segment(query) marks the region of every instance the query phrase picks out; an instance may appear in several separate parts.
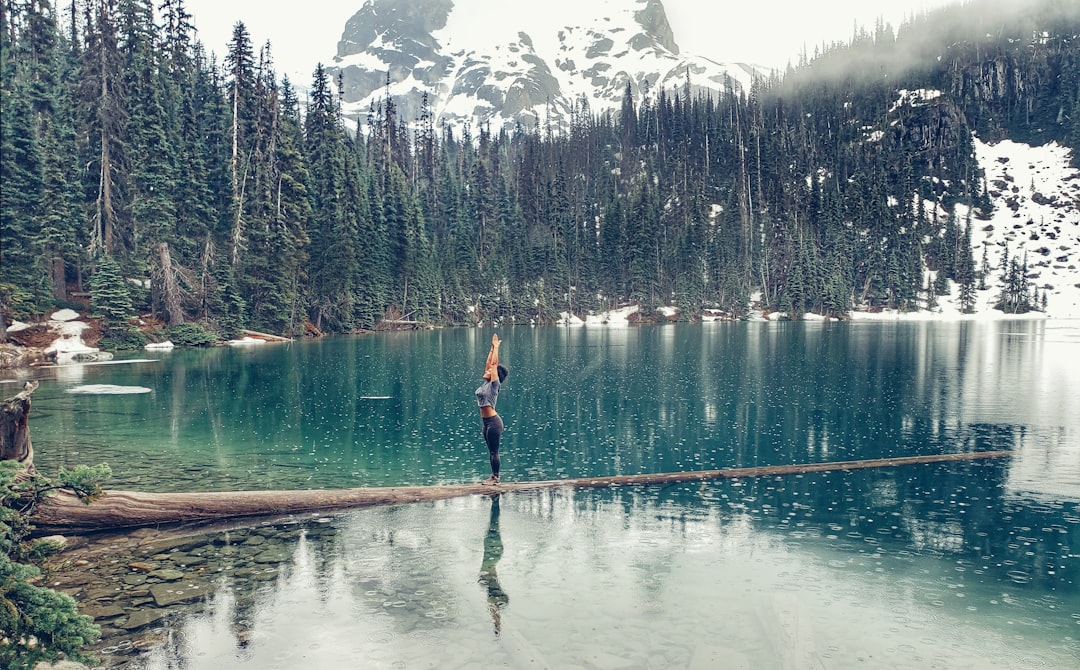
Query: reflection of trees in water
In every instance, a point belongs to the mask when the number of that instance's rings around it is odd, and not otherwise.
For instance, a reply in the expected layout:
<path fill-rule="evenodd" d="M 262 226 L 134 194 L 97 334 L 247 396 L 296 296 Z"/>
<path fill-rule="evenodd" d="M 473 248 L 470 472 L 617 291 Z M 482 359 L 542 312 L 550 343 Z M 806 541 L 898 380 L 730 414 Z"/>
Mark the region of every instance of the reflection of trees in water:
<path fill-rule="evenodd" d="M 357 524 L 342 530 L 334 544 L 333 557 L 334 581 L 350 590 L 357 614 L 387 616 L 386 622 L 398 633 L 405 634 L 450 623 L 458 594 L 452 574 L 454 567 L 432 559 L 444 541 L 453 542 L 459 538 L 441 536 L 439 526 L 431 524 L 432 516 L 430 507 L 422 507 L 427 513 L 415 514 L 416 507 L 390 507 L 373 513 L 340 518 L 338 524 Z"/>
<path fill-rule="evenodd" d="M 621 593 L 632 587 L 641 595 L 636 600 L 657 609 L 677 556 L 685 550 L 682 544 L 670 541 L 671 537 L 684 536 L 711 513 L 696 499 L 688 501 L 687 493 L 690 489 L 682 485 L 625 487 L 603 490 L 552 489 L 514 495 L 513 500 L 519 518 L 529 518 L 537 524 L 528 545 L 521 548 L 524 564 L 536 564 L 554 557 L 591 567 L 605 584 Z M 592 529 L 587 542 L 569 542 L 572 527 L 579 525 Z M 612 546 L 624 546 L 627 550 L 616 558 L 612 552 Z M 622 523 L 612 523 L 613 517 L 622 517 Z M 567 525 L 568 515 L 573 517 L 573 524 Z"/>
<path fill-rule="evenodd" d="M 105 627 L 103 639 L 94 648 L 101 656 L 102 668 L 124 663 L 132 649 L 149 652 L 167 667 L 183 668 L 201 650 L 191 648 L 191 636 L 200 622 L 212 621 L 215 630 L 230 637 L 239 656 L 247 646 L 258 626 L 259 612 L 274 608 L 284 592 L 314 587 L 325 602 L 333 593 L 330 587 L 334 569 L 334 547 L 331 540 L 337 529 L 331 523 L 284 524 L 249 527 L 229 522 L 188 529 L 196 534 L 170 535 L 168 531 L 145 542 L 133 542 L 129 553 L 117 552 L 117 546 L 125 546 L 125 541 L 114 536 L 102 536 L 99 546 L 88 545 L 85 556 L 94 564 L 102 566 L 108 571 L 98 574 L 92 588 L 106 588 L 116 592 L 109 602 L 124 608 L 128 616 L 167 613 L 161 620 L 151 618 L 152 624 L 127 630 Z M 153 578 L 135 589 L 117 588 L 118 580 L 130 575 L 132 561 L 147 561 L 161 569 L 178 570 L 186 575 L 182 580 L 168 583 Z M 155 606 L 156 594 L 147 602 L 146 591 L 154 585 L 174 587 L 187 592 L 193 584 L 204 595 L 196 599 L 182 599 L 167 605 Z M 198 557 L 202 562 L 174 564 L 169 556 Z M 102 560 L 102 551 L 110 560 Z"/>
<path fill-rule="evenodd" d="M 561 513 L 556 510 L 569 502 L 583 520 L 621 506 L 625 522 L 620 531 L 641 538 L 661 528 L 680 535 L 709 515 L 723 519 L 734 514 L 758 527 L 807 531 L 807 538 L 820 537 L 841 552 L 879 551 L 888 556 L 922 556 L 956 565 L 957 570 L 944 569 L 956 583 L 1014 592 L 1050 593 L 1066 600 L 1080 593 L 1080 564 L 1070 556 L 1070 548 L 1080 544 L 1075 505 L 1029 500 L 1007 494 L 1008 458 L 975 462 L 918 465 L 905 467 L 773 477 L 588 493 L 578 492 L 538 492 L 531 497 L 534 514 L 556 523 Z M 954 431 L 964 437 L 954 446 L 964 450 L 1009 449 L 1017 438 L 1012 427 L 977 425 Z M 664 545 L 652 548 L 636 545 L 634 572 L 663 575 L 673 552 Z M 656 590 L 655 580 L 636 579 L 643 590 Z M 601 551 L 589 560 L 605 561 Z"/>
<path fill-rule="evenodd" d="M 953 559 L 974 568 L 958 574 L 957 579 L 1009 584 L 1010 589 L 1022 589 L 1029 583 L 1054 589 L 1060 597 L 1080 592 L 1080 565 L 1068 559 L 1069 547 L 1080 544 L 1080 532 L 1068 505 L 1039 503 L 1006 496 L 1009 461 L 1004 459 L 979 462 L 932 464 L 874 470 L 808 474 L 800 476 L 753 479 L 709 484 L 711 501 L 727 500 L 722 506 L 749 513 L 752 519 L 782 527 L 819 528 L 844 540 L 855 538 L 862 549 L 867 538 L 873 545 L 884 545 L 890 552 L 903 551 Z M 991 438 L 1000 449 L 1006 436 L 998 430 Z"/>
<path fill-rule="evenodd" d="M 266 542 L 258 545 L 262 559 L 281 557 L 281 562 L 248 563 L 240 574 L 232 573 L 215 595 L 215 606 L 228 608 L 228 620 L 238 648 L 245 649 L 255 628 L 258 612 L 272 608 L 286 589 L 280 587 L 284 584 L 309 581 L 313 583 L 321 601 L 324 606 L 332 594 L 335 559 L 333 540 L 337 533 L 336 527 L 328 523 L 314 523 L 305 526 L 289 525 L 258 529 L 260 537 L 266 537 Z M 250 535 L 240 535 L 241 547 Z"/>
<path fill-rule="evenodd" d="M 612 344 L 606 331 L 567 333 L 567 342 L 538 337 L 535 349 L 518 353 L 518 381 L 509 415 L 514 425 L 506 438 L 512 454 L 514 445 L 549 445 L 545 461 L 533 467 L 553 476 L 582 476 L 675 471 L 940 453 L 972 438 L 973 429 L 953 418 L 964 415 L 973 390 L 964 384 L 976 363 L 966 354 L 974 335 L 962 326 L 955 333 L 942 326 L 873 324 L 851 327 L 845 324 L 766 323 L 724 324 L 706 328 L 684 327 L 633 329 L 619 345 Z M 980 448 L 1006 449 L 1010 438 L 993 430 L 980 436 Z"/>
<path fill-rule="evenodd" d="M 500 500 L 500 495 L 496 494 L 492 496 L 489 524 L 484 540 L 484 545 L 483 557 L 478 581 L 485 587 L 487 594 L 488 609 L 493 621 L 494 631 L 497 636 L 501 631 L 501 611 L 509 604 L 509 597 L 502 588 L 498 580 L 497 571 L 497 565 L 503 554 L 503 545 L 499 528 Z"/>

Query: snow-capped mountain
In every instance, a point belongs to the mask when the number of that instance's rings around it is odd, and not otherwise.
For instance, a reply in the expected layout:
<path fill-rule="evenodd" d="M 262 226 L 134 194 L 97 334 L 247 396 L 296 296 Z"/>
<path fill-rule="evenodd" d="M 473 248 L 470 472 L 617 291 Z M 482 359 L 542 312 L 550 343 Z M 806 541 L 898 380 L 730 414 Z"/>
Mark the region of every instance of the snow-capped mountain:
<path fill-rule="evenodd" d="M 672 93 L 689 81 L 692 88 L 721 90 L 727 85 L 748 88 L 753 78 L 765 72 L 745 63 L 721 64 L 702 57 L 681 54 L 661 0 L 552 0 L 536 3 L 517 1 L 496 4 L 477 0 L 367 0 L 346 24 L 329 72 L 339 82 L 347 116 L 363 115 L 389 92 L 398 107 L 399 117 L 408 122 L 419 119 L 424 94 L 437 123 L 487 125 L 493 130 L 520 124 L 527 129 L 548 122 L 557 125 L 568 121 L 572 109 L 586 101 L 592 113 L 619 108 L 628 83 L 637 101 L 644 95 L 657 96 L 661 87 Z"/>

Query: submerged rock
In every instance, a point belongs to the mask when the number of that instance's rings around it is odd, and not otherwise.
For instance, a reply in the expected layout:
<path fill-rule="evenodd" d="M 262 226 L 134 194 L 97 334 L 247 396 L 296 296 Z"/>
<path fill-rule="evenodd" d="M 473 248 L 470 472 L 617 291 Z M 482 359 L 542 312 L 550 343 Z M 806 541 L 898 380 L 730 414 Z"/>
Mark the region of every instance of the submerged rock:
<path fill-rule="evenodd" d="M 85 363 L 90 362 L 100 362 L 113 360 L 113 353 L 95 350 L 76 351 L 70 355 L 70 360 L 73 362 Z"/>
<path fill-rule="evenodd" d="M 81 608 L 81 613 L 90 616 L 96 620 L 113 618 L 125 614 L 124 608 L 115 604 L 106 604 L 104 605 L 94 605 Z"/>
<path fill-rule="evenodd" d="M 186 602 L 198 599 L 206 595 L 206 590 L 197 584 L 177 584 L 173 583 L 167 584 L 155 584 L 150 588 L 150 592 L 154 599 L 158 607 L 167 607 L 177 603 Z"/>
<path fill-rule="evenodd" d="M 132 614 L 126 621 L 121 623 L 118 627 L 128 630 L 136 630 L 156 622 L 167 616 L 168 612 L 164 610 L 145 609 L 141 609 Z"/>

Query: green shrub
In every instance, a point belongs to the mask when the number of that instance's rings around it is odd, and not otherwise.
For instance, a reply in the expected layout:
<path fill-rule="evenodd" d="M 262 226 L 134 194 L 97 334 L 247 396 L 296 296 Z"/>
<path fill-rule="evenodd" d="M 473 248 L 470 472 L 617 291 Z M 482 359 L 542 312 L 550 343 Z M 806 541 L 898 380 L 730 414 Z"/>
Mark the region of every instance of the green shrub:
<path fill-rule="evenodd" d="M 33 528 L 29 520 L 35 505 L 52 490 L 65 489 L 75 492 L 82 500 L 90 501 L 101 494 L 100 481 L 109 477 L 112 473 L 106 464 L 94 467 L 80 466 L 69 472 L 62 468 L 56 480 L 36 474 L 19 481 L 20 463 L 0 460 L 0 668 L 32 668 L 40 661 L 53 662 L 65 658 L 77 661 L 93 662 L 81 649 L 100 638 L 100 630 L 91 617 L 79 613 L 76 601 L 69 596 L 39 585 L 42 561 L 61 548 L 59 544 L 45 540 L 33 542 L 26 540 Z"/>
<path fill-rule="evenodd" d="M 89 282 L 92 309 L 94 314 L 102 319 L 110 330 L 122 329 L 135 314 L 128 285 L 121 277 L 119 266 L 111 256 L 105 255 L 100 258 L 97 267 Z"/>
<path fill-rule="evenodd" d="M 199 323 L 185 323 L 165 328 L 164 334 L 166 338 L 175 345 L 192 347 L 203 346 L 211 346 L 220 340 L 214 333 Z"/>
<path fill-rule="evenodd" d="M 0 309 L 4 309 L 8 319 L 21 320 L 32 320 L 37 311 L 32 294 L 13 284 L 0 283 Z"/>
<path fill-rule="evenodd" d="M 126 351 L 141 349 L 147 344 L 147 338 L 142 332 L 132 329 L 125 330 L 113 329 L 107 329 L 98 346 L 102 349 L 108 351 Z"/>

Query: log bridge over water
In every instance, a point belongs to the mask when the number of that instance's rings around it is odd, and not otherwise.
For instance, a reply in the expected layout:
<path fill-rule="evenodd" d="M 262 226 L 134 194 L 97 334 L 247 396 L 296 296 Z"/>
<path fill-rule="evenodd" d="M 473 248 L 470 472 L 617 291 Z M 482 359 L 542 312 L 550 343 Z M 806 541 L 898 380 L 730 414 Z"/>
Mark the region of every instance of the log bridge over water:
<path fill-rule="evenodd" d="M 58 494 L 50 497 L 38 507 L 32 521 L 40 530 L 73 532 L 235 518 L 335 511 L 349 509 L 433 501 L 466 496 L 560 488 L 580 489 L 662 485 L 719 480 L 904 466 L 933 463 L 967 461 L 1009 457 L 1009 452 L 997 451 L 901 457 L 839 462 L 830 462 L 637 475 L 624 475 L 524 482 L 504 482 L 496 485 L 468 484 L 337 489 L 333 490 L 284 490 L 184 493 L 160 493 L 125 491 L 108 491 L 92 504 L 84 504 L 71 494 Z"/>
<path fill-rule="evenodd" d="M 849 461 L 767 466 L 651 474 L 623 475 L 523 482 L 503 482 L 493 486 L 478 483 L 369 488 L 163 493 L 110 490 L 90 504 L 84 504 L 74 495 L 61 492 L 50 496 L 37 507 L 32 520 L 39 531 L 83 532 L 190 522 L 335 511 L 350 509 L 433 501 L 465 496 L 562 488 L 587 489 L 635 486 L 650 486 L 721 480 L 827 472 L 1003 458 L 1011 455 L 1007 450 L 899 457 Z M 26 414 L 32 387 L 5 402 L 0 429 L 0 458 L 18 458 L 32 468 L 32 451 Z"/>

